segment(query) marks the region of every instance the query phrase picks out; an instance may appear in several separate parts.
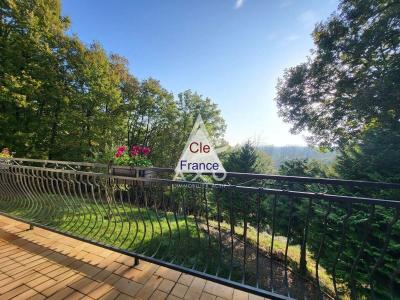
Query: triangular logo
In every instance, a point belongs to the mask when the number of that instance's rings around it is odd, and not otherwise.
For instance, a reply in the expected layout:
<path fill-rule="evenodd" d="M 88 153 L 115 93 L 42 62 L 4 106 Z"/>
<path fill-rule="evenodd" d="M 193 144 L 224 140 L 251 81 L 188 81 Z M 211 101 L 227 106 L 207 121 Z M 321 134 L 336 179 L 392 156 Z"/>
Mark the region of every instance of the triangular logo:
<path fill-rule="evenodd" d="M 195 173 L 199 174 L 206 173 L 226 173 L 226 172 L 210 140 L 204 123 L 200 114 L 199 114 L 181 156 L 175 169 L 176 174 L 189 173 Z"/>

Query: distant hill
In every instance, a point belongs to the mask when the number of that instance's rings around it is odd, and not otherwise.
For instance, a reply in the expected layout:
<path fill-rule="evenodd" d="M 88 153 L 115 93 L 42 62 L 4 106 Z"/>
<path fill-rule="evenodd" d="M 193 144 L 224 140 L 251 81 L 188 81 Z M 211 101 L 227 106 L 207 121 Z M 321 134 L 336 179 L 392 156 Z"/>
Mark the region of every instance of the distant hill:
<path fill-rule="evenodd" d="M 264 152 L 271 156 L 274 166 L 278 168 L 281 164 L 283 162 L 287 160 L 296 159 L 314 159 L 325 163 L 329 163 L 333 162 L 336 156 L 336 152 L 330 152 L 324 153 L 310 147 L 304 146 L 274 146 L 260 146 L 259 149 Z"/>

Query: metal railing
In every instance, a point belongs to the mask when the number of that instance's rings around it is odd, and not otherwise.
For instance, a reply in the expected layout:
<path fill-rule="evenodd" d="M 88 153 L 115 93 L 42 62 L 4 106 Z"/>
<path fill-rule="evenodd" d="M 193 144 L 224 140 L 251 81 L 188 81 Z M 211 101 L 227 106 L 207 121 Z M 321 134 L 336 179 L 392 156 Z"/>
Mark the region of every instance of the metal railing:
<path fill-rule="evenodd" d="M 0 213 L 10 217 L 151 262 L 273 299 L 300 299 L 363 298 L 394 299 L 400 297 L 400 206 L 399 197 L 400 186 L 396 184 L 270 175 L 229 173 L 226 184 L 183 181 L 156 178 L 117 176 L 113 166 L 98 164 L 16 159 L 0 161 Z M 250 186 L 232 184 L 240 178 L 253 179 Z M 149 171 L 164 170 L 168 169 L 153 168 Z"/>

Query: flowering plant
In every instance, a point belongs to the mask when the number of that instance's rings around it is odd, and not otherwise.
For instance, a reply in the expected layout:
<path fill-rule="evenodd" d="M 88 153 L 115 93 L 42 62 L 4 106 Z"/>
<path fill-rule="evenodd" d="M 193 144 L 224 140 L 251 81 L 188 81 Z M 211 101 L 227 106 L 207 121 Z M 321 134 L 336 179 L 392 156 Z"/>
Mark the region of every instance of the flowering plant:
<path fill-rule="evenodd" d="M 137 145 L 133 145 L 130 149 L 126 146 L 122 146 L 118 147 L 116 152 L 114 156 L 115 156 L 114 161 L 119 165 L 133 166 L 148 167 L 152 165 L 151 161 L 148 157 L 151 151 L 151 148 L 143 146 Z"/>
<path fill-rule="evenodd" d="M 0 158 L 11 158 L 12 156 L 12 154 L 8 148 L 3 148 L 3 149 L 0 154 Z"/>

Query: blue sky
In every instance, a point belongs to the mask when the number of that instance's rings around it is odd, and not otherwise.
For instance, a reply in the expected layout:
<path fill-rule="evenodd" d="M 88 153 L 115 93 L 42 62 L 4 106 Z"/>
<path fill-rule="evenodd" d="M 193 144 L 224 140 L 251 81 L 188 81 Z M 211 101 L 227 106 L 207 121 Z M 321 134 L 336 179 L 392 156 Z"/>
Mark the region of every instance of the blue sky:
<path fill-rule="evenodd" d="M 311 36 L 313 25 L 320 20 L 325 20 L 337 7 L 337 0 L 156 0 L 126 1 L 63 0 L 63 14 L 70 16 L 72 23 L 70 32 L 78 35 L 84 43 L 100 42 L 108 53 L 117 53 L 129 59 L 131 72 L 140 79 L 151 77 L 159 80 L 166 89 L 176 94 L 185 90 L 190 89 L 210 98 L 217 103 L 228 126 L 225 138 L 233 145 L 241 143 L 250 138 L 261 144 L 288 145 L 305 145 L 302 135 L 293 136 L 289 132 L 289 125 L 284 123 L 278 116 L 274 99 L 277 80 L 283 73 L 284 69 L 304 61 L 313 46 Z"/>

